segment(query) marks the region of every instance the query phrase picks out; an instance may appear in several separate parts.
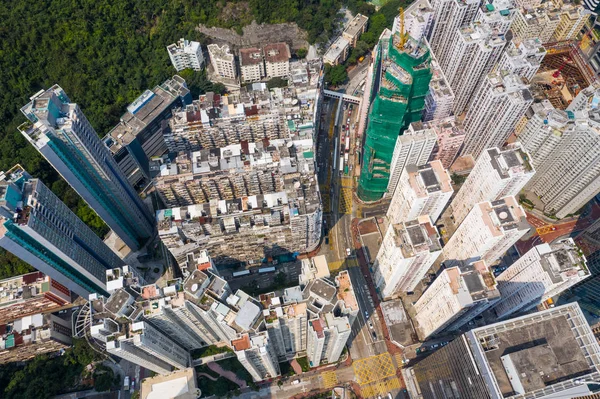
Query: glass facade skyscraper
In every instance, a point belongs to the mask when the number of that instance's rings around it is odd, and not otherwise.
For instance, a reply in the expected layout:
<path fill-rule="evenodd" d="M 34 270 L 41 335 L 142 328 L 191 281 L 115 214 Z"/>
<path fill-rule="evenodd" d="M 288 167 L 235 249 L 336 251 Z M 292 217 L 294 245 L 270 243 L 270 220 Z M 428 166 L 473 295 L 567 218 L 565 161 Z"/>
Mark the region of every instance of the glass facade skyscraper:
<path fill-rule="evenodd" d="M 18 165 L 0 176 L 0 247 L 4 248 L 77 294 L 86 297 L 93 292 L 107 295 L 106 282 L 106 270 L 122 266 L 124 262 L 104 244 L 102 240 L 38 179 L 33 179 Z"/>
<path fill-rule="evenodd" d="M 119 168 L 105 144 L 101 141 L 93 128 L 77 104 L 71 103 L 63 89 L 57 84 L 49 89 L 39 92 L 32 97 L 30 102 L 20 110 L 30 121 L 18 127 L 22 134 L 46 159 L 131 250 L 137 250 L 152 236 L 155 229 L 153 217 L 150 210 L 141 200 Z"/>

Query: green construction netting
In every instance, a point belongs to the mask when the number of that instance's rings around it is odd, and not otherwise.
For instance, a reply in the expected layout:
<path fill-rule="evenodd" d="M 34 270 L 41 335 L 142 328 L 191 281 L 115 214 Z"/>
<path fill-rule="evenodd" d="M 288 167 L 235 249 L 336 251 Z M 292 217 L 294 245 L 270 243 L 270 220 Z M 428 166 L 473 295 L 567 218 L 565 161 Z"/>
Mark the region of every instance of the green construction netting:
<path fill-rule="evenodd" d="M 398 34 L 389 39 L 382 39 L 379 44 L 375 62 L 374 72 L 375 76 L 373 87 L 376 92 L 368 116 L 368 124 L 365 135 L 362 166 L 357 195 L 364 201 L 374 201 L 380 199 L 386 192 L 391 171 L 390 166 L 395 145 L 397 139 L 412 122 L 420 121 L 432 74 L 430 67 L 430 55 L 425 46 L 419 46 L 413 39 L 409 39 L 409 45 L 400 50 L 395 45 L 398 39 Z"/>

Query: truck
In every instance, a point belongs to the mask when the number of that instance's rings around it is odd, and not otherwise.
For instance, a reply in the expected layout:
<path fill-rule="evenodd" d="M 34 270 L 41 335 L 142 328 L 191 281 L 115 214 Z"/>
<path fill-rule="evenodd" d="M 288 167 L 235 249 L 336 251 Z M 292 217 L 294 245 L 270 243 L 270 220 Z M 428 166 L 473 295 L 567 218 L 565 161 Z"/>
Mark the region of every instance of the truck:
<path fill-rule="evenodd" d="M 344 169 L 344 158 L 342 157 L 340 157 L 339 169 L 340 173 L 342 173 Z"/>
<path fill-rule="evenodd" d="M 130 387 L 130 377 L 125 375 L 123 385 L 123 389 L 126 391 L 128 391 Z"/>
<path fill-rule="evenodd" d="M 348 153 L 350 148 L 350 143 L 349 136 L 346 136 L 345 139 L 345 152 Z"/>

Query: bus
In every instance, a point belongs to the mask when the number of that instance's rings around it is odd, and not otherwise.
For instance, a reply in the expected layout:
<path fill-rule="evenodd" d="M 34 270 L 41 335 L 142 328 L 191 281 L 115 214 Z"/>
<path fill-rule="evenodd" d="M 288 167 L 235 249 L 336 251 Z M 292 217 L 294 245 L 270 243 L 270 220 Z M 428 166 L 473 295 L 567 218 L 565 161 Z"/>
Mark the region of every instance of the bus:
<path fill-rule="evenodd" d="M 235 272 L 233 273 L 233 277 L 238 277 L 251 274 L 249 270 L 243 270 L 245 271 L 241 271 Z"/>
<path fill-rule="evenodd" d="M 345 152 L 348 153 L 350 148 L 350 140 L 349 136 L 346 136 L 345 139 Z"/>
<path fill-rule="evenodd" d="M 274 272 L 275 272 L 275 267 L 263 267 L 265 268 L 260 268 L 258 271 L 259 274 Z"/>

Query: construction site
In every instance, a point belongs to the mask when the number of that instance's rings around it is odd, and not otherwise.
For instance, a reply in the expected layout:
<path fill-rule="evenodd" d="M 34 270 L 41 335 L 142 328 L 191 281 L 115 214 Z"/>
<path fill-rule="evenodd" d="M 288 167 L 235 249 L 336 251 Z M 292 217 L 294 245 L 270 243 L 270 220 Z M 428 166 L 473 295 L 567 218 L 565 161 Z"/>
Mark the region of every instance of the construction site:
<path fill-rule="evenodd" d="M 539 71 L 532 79 L 530 89 L 536 101 L 549 100 L 556 109 L 564 110 L 581 90 L 589 86 L 595 79 L 595 74 L 590 66 L 585 60 L 575 41 L 567 41 L 566 42 L 550 43 L 543 45 L 547 48 L 547 53 L 542 62 Z"/>
<path fill-rule="evenodd" d="M 375 52 L 376 59 L 373 75 L 367 78 L 373 81 L 370 101 L 371 105 L 363 146 L 363 159 L 357 194 L 360 199 L 367 202 L 379 200 L 387 191 L 393 152 L 397 138 L 413 122 L 420 121 L 432 75 L 430 54 L 427 46 L 407 35 L 401 27 L 400 32 L 393 35 L 388 31 L 383 33 Z"/>

